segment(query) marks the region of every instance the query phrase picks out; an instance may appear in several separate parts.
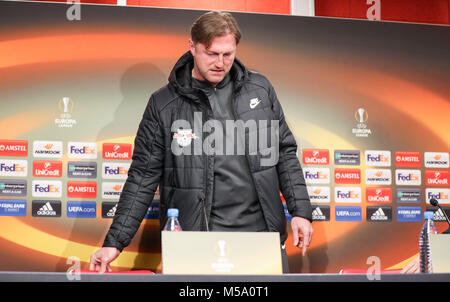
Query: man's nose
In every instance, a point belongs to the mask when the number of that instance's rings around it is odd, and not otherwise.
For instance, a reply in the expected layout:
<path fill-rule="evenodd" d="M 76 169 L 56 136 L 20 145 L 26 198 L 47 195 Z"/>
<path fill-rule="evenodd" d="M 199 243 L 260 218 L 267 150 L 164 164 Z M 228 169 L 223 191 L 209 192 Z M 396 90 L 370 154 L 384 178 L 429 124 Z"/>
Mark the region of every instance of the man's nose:
<path fill-rule="evenodd" d="M 222 68 L 224 64 L 223 59 L 223 55 L 218 55 L 215 63 L 216 67 L 221 68 Z"/>

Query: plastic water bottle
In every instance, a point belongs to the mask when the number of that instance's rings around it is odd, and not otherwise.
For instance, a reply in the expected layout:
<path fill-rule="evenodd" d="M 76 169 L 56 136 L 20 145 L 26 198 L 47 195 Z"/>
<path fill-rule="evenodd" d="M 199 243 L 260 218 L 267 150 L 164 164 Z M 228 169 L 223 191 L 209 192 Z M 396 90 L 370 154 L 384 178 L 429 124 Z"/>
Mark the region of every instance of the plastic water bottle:
<path fill-rule="evenodd" d="M 433 271 L 432 263 L 431 258 L 431 252 L 430 247 L 429 234 L 437 234 L 438 232 L 436 227 L 433 221 L 434 213 L 430 211 L 426 211 L 424 214 L 425 222 L 422 228 L 419 239 L 420 257 L 420 273 L 432 273 Z"/>
<path fill-rule="evenodd" d="M 178 220 L 179 210 L 176 208 L 169 208 L 167 213 L 168 215 L 168 219 L 163 229 L 165 231 L 173 231 L 177 232 L 178 231 L 182 231 L 180 224 Z"/>

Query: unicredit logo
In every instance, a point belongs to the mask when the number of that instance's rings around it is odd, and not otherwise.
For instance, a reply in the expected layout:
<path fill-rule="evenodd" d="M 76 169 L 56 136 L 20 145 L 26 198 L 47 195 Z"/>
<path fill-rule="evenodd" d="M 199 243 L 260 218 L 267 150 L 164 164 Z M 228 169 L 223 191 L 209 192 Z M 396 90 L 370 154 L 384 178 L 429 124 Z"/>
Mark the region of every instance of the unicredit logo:
<path fill-rule="evenodd" d="M 61 177 L 62 175 L 62 162 L 58 161 L 34 161 L 33 164 L 33 176 L 38 177 Z"/>
<path fill-rule="evenodd" d="M 129 160 L 131 159 L 132 149 L 132 145 L 130 144 L 122 144 L 104 143 L 103 146 L 103 157 L 104 159 L 117 160 Z"/>
<path fill-rule="evenodd" d="M 329 163 L 329 150 L 321 149 L 303 149 L 302 153 L 303 155 L 303 162 L 304 164 L 317 165 L 328 165 Z"/>
<path fill-rule="evenodd" d="M 425 173 L 426 185 L 435 186 L 447 186 L 449 183 L 449 172 L 447 171 L 426 171 Z"/>
<path fill-rule="evenodd" d="M 368 202 L 379 203 L 391 203 L 392 201 L 392 189 L 390 188 L 367 188 L 366 191 L 367 200 Z"/>

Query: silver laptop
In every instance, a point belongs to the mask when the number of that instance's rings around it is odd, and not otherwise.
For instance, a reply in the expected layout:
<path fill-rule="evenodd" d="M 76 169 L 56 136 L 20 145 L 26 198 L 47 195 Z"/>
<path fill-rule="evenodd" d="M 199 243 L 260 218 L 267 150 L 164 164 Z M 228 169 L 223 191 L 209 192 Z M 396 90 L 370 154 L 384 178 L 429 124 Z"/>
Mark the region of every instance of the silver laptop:
<path fill-rule="evenodd" d="M 282 274 L 281 248 L 279 234 L 272 232 L 192 232 L 188 231 L 176 232 L 163 231 L 161 235 L 162 241 L 162 272 L 165 274 L 206 274 L 210 275 L 223 274 L 244 274 L 255 275 Z"/>
<path fill-rule="evenodd" d="M 433 273 L 450 273 L 450 234 L 430 234 L 430 244 L 431 256 L 433 268 Z"/>

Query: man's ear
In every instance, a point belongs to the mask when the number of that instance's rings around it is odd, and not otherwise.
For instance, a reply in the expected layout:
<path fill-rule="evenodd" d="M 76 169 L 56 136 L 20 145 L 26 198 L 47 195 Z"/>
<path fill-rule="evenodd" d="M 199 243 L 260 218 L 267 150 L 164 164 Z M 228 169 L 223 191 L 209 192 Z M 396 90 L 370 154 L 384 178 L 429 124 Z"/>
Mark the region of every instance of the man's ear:
<path fill-rule="evenodd" d="M 189 49 L 190 51 L 193 56 L 195 55 L 195 45 L 193 41 L 191 40 L 193 39 L 189 39 L 188 43 Z"/>

